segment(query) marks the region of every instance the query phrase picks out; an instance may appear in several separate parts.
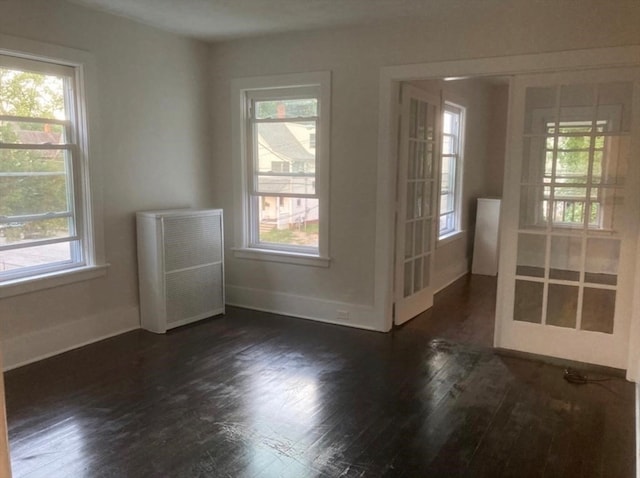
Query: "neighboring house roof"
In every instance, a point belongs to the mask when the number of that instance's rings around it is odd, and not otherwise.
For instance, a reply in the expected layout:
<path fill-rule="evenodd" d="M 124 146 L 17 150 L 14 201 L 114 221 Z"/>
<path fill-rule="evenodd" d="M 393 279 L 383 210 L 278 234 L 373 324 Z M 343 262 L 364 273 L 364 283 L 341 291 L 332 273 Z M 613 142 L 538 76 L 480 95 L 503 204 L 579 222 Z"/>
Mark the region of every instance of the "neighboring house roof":
<path fill-rule="evenodd" d="M 260 146 L 266 148 L 281 160 L 288 161 L 296 161 L 315 162 L 315 155 L 305 148 L 301 141 L 303 139 L 295 135 L 287 124 L 283 123 L 266 123 L 260 125 Z"/>
<path fill-rule="evenodd" d="M 45 144 L 49 143 L 54 144 L 60 144 L 61 134 L 52 132 L 41 131 L 21 130 L 17 130 L 16 133 L 19 139 L 22 144 Z"/>
<path fill-rule="evenodd" d="M 62 143 L 62 134 L 55 132 L 24 130 L 15 130 L 15 133 L 18 137 L 19 143 L 36 145 L 43 144 L 48 144 L 57 145 Z M 53 149 L 51 150 L 41 150 L 38 155 L 42 158 L 53 159 L 57 158 L 62 159 L 60 155 L 60 150 Z"/>

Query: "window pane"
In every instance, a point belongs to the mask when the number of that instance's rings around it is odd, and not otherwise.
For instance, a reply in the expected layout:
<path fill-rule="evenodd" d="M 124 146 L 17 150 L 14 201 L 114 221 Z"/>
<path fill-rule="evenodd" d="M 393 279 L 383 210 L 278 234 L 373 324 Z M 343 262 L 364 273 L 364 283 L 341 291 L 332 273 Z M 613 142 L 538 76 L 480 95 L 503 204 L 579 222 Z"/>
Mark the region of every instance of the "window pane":
<path fill-rule="evenodd" d="M 4 115 L 26 117 L 60 119 L 68 119 L 65 112 L 64 91 L 64 78 L 56 76 L 10 69 L 0 68 L 0 91 L 2 100 L 0 104 L 0 114 Z"/>
<path fill-rule="evenodd" d="M 587 189 L 580 187 L 558 187 L 552 188 L 554 195 L 554 199 L 552 209 L 552 221 L 554 225 L 560 225 L 564 227 L 582 227 L 588 210 L 587 205 Z M 590 223 L 597 220 L 597 216 L 590 217 Z"/>
<path fill-rule="evenodd" d="M 56 218 L 54 219 L 48 219 L 29 221 L 0 223 L 0 245 L 29 243 L 37 240 L 68 237 L 73 234 L 72 228 L 68 218 Z"/>
<path fill-rule="evenodd" d="M 443 111 L 442 122 L 442 136 L 440 170 L 440 205 L 439 236 L 450 234 L 457 230 L 458 224 L 459 206 L 456 201 L 457 191 L 460 179 L 457 174 L 458 162 L 461 158 L 460 154 L 461 148 L 461 127 L 463 108 L 447 103 Z"/>
<path fill-rule="evenodd" d="M 523 186 L 521 189 L 519 223 L 520 229 L 539 229 L 545 225 L 548 219 L 548 192 L 549 188 L 544 188 L 541 186 Z"/>
<path fill-rule="evenodd" d="M 546 246 L 546 236 L 539 234 L 519 234 L 518 238 L 517 257 L 516 274 L 525 276 L 536 277 L 544 277 L 545 268 Z"/>
<path fill-rule="evenodd" d="M 546 122 L 554 123 L 555 116 L 556 94 L 556 87 L 528 87 L 526 91 L 525 108 L 525 133 L 533 133 L 540 134 L 546 131 Z M 537 113 L 541 110 L 548 112 L 548 115 L 542 116 Z"/>
<path fill-rule="evenodd" d="M 596 198 L 592 209 L 593 227 L 614 233 L 619 233 L 624 223 L 624 190 L 616 188 L 606 188 L 593 188 L 592 195 Z"/>
<path fill-rule="evenodd" d="M 40 214 L 52 212 L 65 212 L 71 209 L 68 201 L 70 188 L 67 167 L 69 152 L 62 150 L 0 150 L 0 216 L 10 216 Z"/>
<path fill-rule="evenodd" d="M 602 177 L 601 183 L 611 185 L 623 185 L 627 172 L 631 148 L 631 136 L 607 136 L 603 141 L 603 145 L 596 158 L 602 164 L 598 164 L 598 171 Z M 594 163 L 594 176 L 596 176 L 596 166 Z M 593 182 L 597 182 L 595 177 Z"/>
<path fill-rule="evenodd" d="M 443 132 L 445 135 L 449 135 L 457 133 L 456 120 L 456 115 L 449 111 L 444 110 L 443 119 Z"/>
<path fill-rule="evenodd" d="M 617 132 L 621 131 L 626 132 L 630 131 L 631 117 L 631 100 L 633 97 L 633 82 L 612 82 L 598 85 L 598 119 L 608 119 L 608 131 L 613 132 Z"/>
<path fill-rule="evenodd" d="M 553 143 L 545 149 L 545 139 L 548 143 L 549 138 L 540 137 L 524 138 L 523 153 L 523 160 L 521 178 L 523 183 L 540 183 L 544 177 L 551 176 L 553 153 L 547 152 L 546 161 L 542 162 L 547 148 L 553 150 Z"/>
<path fill-rule="evenodd" d="M 584 288 L 581 329 L 584 330 L 608 333 L 613 333 L 616 291 L 612 290 L 589 288 Z"/>
<path fill-rule="evenodd" d="M 546 321 L 547 325 L 553 325 L 562 327 L 575 328 L 576 324 L 578 293 L 578 287 L 555 284 L 549 284 L 548 289 L 547 320 Z"/>
<path fill-rule="evenodd" d="M 257 165 L 258 178 L 256 187 L 258 192 L 266 193 L 297 194 L 315 194 L 316 151 L 315 144 L 312 140 L 316 133 L 315 122 L 284 122 L 282 123 L 260 123 L 256 125 L 258 143 L 257 148 Z"/>
<path fill-rule="evenodd" d="M 576 84 L 572 85 L 562 85 L 560 95 L 560 121 L 573 118 L 588 121 L 593 120 L 595 109 L 595 87 L 591 84 Z"/>
<path fill-rule="evenodd" d="M 413 256 L 414 232 L 414 224 L 420 225 L 420 223 L 408 222 L 407 221 L 405 231 L 405 238 L 404 255 L 405 259 Z"/>
<path fill-rule="evenodd" d="M 12 144 L 63 144 L 66 142 L 65 135 L 65 129 L 63 125 L 23 121 L 0 121 L 0 142 Z"/>
<path fill-rule="evenodd" d="M 419 292 L 423 287 L 422 277 L 423 269 L 423 263 L 422 256 L 414 260 L 414 292 Z"/>
<path fill-rule="evenodd" d="M 255 119 L 289 118 L 308 117 L 318 116 L 318 102 L 316 98 L 307 98 L 303 99 L 255 101 Z"/>
<path fill-rule="evenodd" d="M 551 236 L 551 243 L 550 266 L 549 277 L 552 279 L 575 281 L 579 281 L 582 258 L 582 238 L 573 236 Z"/>
<path fill-rule="evenodd" d="M 541 323 L 542 319 L 543 284 L 542 283 L 519 280 L 516 280 L 515 288 L 514 307 L 514 320 L 519 321 L 535 323 Z"/>
<path fill-rule="evenodd" d="M 413 263 L 410 261 L 404 264 L 404 276 L 403 293 L 403 297 L 409 297 L 413 292 Z"/>
<path fill-rule="evenodd" d="M 278 197 L 264 195 L 258 197 L 259 221 L 259 242 L 277 244 L 318 247 L 319 217 L 319 200 L 314 198 Z"/>
<path fill-rule="evenodd" d="M 614 285 L 617 285 L 617 278 L 620 250 L 620 241 L 615 239 L 597 238 L 589 238 L 587 241 L 587 249 L 585 271 L 585 282 Z"/>
<path fill-rule="evenodd" d="M 56 263 L 68 262 L 72 260 L 71 248 L 73 243 L 64 242 L 60 243 L 5 251 L 0 251 L 0 273 L 9 271 L 13 271 L 21 268 L 35 266 L 53 265 Z"/>
<path fill-rule="evenodd" d="M 456 152 L 456 140 L 454 136 L 444 134 L 443 137 L 442 152 L 444 155 L 455 154 Z"/>

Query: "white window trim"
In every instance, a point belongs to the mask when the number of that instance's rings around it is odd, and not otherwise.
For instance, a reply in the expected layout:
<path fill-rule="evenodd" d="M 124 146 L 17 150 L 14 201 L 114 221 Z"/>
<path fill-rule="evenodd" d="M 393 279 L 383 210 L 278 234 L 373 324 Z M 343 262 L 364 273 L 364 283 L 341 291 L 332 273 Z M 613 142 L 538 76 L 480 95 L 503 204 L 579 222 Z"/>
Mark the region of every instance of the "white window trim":
<path fill-rule="evenodd" d="M 102 212 L 102 187 L 100 170 L 98 138 L 99 127 L 97 116 L 92 114 L 89 121 L 88 109 L 92 108 L 95 112 L 98 108 L 96 87 L 98 81 L 94 57 L 88 52 L 13 36 L 0 34 L 0 54 L 31 60 L 48 62 L 71 67 L 75 69 L 75 86 L 78 145 L 80 152 L 77 158 L 81 172 L 74 187 L 81 192 L 76 195 L 76 207 L 80 209 L 77 227 L 82 230 L 84 260 L 82 264 L 60 270 L 52 270 L 10 280 L 0 282 L 0 298 L 8 297 L 64 285 L 105 275 L 108 265 L 105 260 L 103 219 Z"/>
<path fill-rule="evenodd" d="M 439 230 L 440 218 L 441 185 L 442 177 L 441 171 L 442 163 L 442 152 L 439 156 L 440 166 L 438 169 L 438 202 L 437 206 L 438 216 L 438 236 L 436 246 L 446 244 L 464 237 L 465 232 L 462 228 L 462 208 L 464 181 L 464 166 L 467 106 L 464 100 L 458 97 L 452 97 L 445 92 L 442 104 L 442 116 L 447 105 L 451 105 L 457 109 L 461 110 L 460 119 L 460 131 L 458 141 L 459 151 L 456 163 L 456 175 L 455 182 L 456 188 L 454 202 L 454 214 L 455 220 L 454 229 L 441 235 Z M 442 130 L 440 134 L 442 137 Z"/>
<path fill-rule="evenodd" d="M 325 267 L 329 266 L 329 185 L 331 94 L 331 73 L 327 71 L 245 78 L 232 80 L 231 87 L 232 151 L 234 183 L 234 209 L 237 215 L 234 225 L 234 257 L 239 258 Z M 318 254 L 310 254 L 305 251 L 282 250 L 278 248 L 254 247 L 250 245 L 250 221 L 248 192 L 247 138 L 245 127 L 247 121 L 246 96 L 248 91 L 255 92 L 260 90 L 287 89 L 307 86 L 318 86 L 320 111 L 319 120 L 320 140 L 317 146 L 319 155 L 316 170 L 316 186 L 319 203 L 319 221 L 320 225 Z"/>

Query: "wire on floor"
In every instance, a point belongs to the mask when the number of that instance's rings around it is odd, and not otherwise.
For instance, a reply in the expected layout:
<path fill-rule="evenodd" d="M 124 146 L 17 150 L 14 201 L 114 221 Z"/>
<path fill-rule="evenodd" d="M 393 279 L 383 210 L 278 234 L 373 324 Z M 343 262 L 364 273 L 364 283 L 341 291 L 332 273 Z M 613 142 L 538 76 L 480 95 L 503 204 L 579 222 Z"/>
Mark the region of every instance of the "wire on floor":
<path fill-rule="evenodd" d="M 567 382 L 580 385 L 581 384 L 596 383 L 610 381 L 612 378 L 591 378 L 586 375 L 581 373 L 577 370 L 572 368 L 566 368 L 564 371 L 564 378 Z"/>

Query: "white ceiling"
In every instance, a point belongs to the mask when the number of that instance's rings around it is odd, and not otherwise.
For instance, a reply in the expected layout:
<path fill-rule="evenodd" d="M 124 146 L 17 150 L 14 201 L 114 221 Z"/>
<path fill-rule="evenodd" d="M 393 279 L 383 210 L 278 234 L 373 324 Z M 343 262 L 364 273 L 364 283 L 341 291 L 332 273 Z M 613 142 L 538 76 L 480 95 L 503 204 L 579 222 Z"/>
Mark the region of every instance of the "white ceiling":
<path fill-rule="evenodd" d="M 425 17 L 444 7 L 451 8 L 452 4 L 464 4 L 466 0 L 72 0 L 77 3 L 116 14 L 166 30 L 207 40 L 219 40 L 290 31 L 374 24 L 407 17 Z M 466 1 L 467 5 L 473 2 Z"/>

